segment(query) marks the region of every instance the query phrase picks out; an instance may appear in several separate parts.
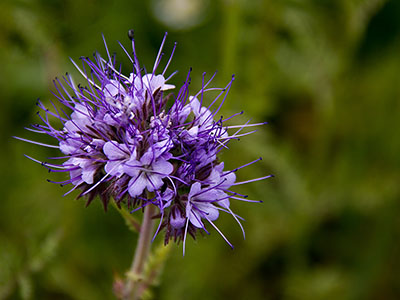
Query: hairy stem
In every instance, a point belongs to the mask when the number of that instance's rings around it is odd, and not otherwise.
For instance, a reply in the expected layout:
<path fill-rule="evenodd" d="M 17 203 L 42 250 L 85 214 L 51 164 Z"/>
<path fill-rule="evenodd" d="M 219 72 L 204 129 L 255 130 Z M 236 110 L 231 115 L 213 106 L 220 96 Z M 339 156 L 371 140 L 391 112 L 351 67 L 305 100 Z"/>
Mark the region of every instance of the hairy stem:
<path fill-rule="evenodd" d="M 143 220 L 140 228 L 139 237 L 133 261 L 130 269 L 128 273 L 127 280 L 124 293 L 124 300 L 135 300 L 139 299 L 140 295 L 138 293 L 143 280 L 143 276 L 144 266 L 148 256 L 150 248 L 154 225 L 154 221 L 152 218 L 155 212 L 155 205 L 150 204 L 145 207 L 144 212 Z"/>

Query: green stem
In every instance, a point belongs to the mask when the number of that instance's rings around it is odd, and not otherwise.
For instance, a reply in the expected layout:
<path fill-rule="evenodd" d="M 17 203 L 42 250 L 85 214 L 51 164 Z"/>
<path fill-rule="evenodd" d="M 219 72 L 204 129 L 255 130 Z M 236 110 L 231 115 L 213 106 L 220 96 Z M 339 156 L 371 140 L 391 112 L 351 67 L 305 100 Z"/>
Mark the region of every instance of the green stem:
<path fill-rule="evenodd" d="M 144 212 L 143 220 L 140 229 L 139 238 L 134 257 L 132 264 L 127 276 L 127 280 L 124 293 L 124 300 L 135 300 L 139 299 L 140 295 L 138 293 L 140 290 L 141 281 L 143 281 L 143 276 L 144 266 L 148 256 L 151 244 L 152 235 L 153 233 L 154 221 L 152 218 L 155 212 L 155 205 L 150 204 L 145 207 Z"/>

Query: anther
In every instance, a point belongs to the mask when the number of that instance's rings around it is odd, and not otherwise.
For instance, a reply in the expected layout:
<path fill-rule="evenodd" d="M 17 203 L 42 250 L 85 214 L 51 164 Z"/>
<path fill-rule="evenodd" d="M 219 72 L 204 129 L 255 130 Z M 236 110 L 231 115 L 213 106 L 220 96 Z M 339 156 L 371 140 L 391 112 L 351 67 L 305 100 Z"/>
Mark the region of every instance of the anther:
<path fill-rule="evenodd" d="M 134 38 L 134 31 L 135 30 L 132 29 L 128 30 L 128 38 L 131 40 L 135 39 Z"/>

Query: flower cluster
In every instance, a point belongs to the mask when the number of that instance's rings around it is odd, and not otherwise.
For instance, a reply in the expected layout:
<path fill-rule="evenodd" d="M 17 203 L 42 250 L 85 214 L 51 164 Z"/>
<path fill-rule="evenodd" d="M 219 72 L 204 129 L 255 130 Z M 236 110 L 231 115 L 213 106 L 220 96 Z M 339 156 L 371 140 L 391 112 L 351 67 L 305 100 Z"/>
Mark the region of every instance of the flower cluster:
<path fill-rule="evenodd" d="M 133 36 L 130 31 L 133 51 L 132 57 L 122 45 L 121 46 L 133 64 L 130 76 L 125 76 L 117 68 L 114 56 L 110 56 L 106 44 L 107 60 L 96 53 L 93 60 L 82 56 L 82 67 L 73 62 L 86 81 L 87 86 L 76 85 L 71 76 L 67 74 L 63 83 L 57 78 L 54 82 L 57 92 L 55 96 L 61 104 L 71 110 L 71 115 L 53 104 L 53 109 L 49 110 L 39 101 L 38 106 L 43 110 L 42 123 L 33 125 L 29 130 L 46 134 L 57 140 L 58 145 L 50 145 L 19 138 L 25 141 L 59 149 L 63 154 L 60 158 L 67 159 L 61 164 L 47 163 L 28 157 L 55 172 L 68 172 L 69 179 L 58 184 L 74 186 L 69 192 L 80 189 L 79 197 L 86 196 L 88 206 L 97 195 L 102 200 L 105 210 L 111 198 L 120 206 L 122 202 L 134 211 L 149 205 L 157 206 L 160 220 L 156 234 L 165 229 L 165 243 L 172 239 L 185 242 L 188 233 L 194 237 L 199 228 L 207 232 L 206 223 L 211 224 L 232 247 L 231 244 L 214 224 L 221 211 L 231 214 L 243 230 L 238 217 L 230 208 L 230 199 L 253 202 L 242 195 L 231 191 L 231 186 L 272 177 L 271 175 L 242 182 L 236 182 L 235 172 L 244 166 L 231 170 L 224 170 L 224 163 L 219 161 L 217 156 L 222 149 L 226 148 L 229 141 L 254 132 L 241 133 L 244 128 L 263 124 L 250 124 L 226 126 L 224 122 L 238 115 L 225 118 L 215 118 L 226 98 L 234 78 L 223 88 L 212 88 L 208 86 L 216 74 L 206 81 L 203 73 L 202 89 L 192 96 L 189 92 L 190 72 L 180 89 L 168 83 L 174 73 L 165 79 L 165 74 L 173 56 L 176 44 L 162 72 L 157 72 L 163 55 L 162 51 L 166 36 L 163 40 L 152 71 L 148 73 L 140 66 L 137 58 Z M 219 93 L 206 107 L 204 100 L 205 93 L 212 90 Z M 56 129 L 51 118 L 61 121 L 62 129 Z"/>

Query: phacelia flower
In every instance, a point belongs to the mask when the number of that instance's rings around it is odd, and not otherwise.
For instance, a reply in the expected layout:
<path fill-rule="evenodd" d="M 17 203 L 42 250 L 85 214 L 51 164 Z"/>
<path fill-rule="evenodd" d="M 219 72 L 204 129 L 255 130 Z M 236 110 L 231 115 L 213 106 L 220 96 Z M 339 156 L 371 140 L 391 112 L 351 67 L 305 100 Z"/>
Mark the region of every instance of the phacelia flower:
<path fill-rule="evenodd" d="M 115 56 L 110 56 L 106 43 L 107 58 L 102 58 L 97 52 L 92 59 L 81 57 L 81 67 L 72 61 L 85 80 L 85 85 L 76 85 L 70 75 L 54 80 L 56 90 L 55 97 L 65 108 L 52 104 L 52 109 L 47 109 L 39 100 L 37 104 L 44 114 L 39 116 L 43 124 L 33 124 L 29 130 L 51 136 L 57 143 L 51 145 L 20 138 L 25 141 L 48 147 L 59 149 L 62 155 L 53 159 L 66 159 L 62 164 L 43 162 L 28 156 L 33 161 L 40 163 L 50 171 L 67 173 L 69 178 L 57 184 L 73 186 L 67 193 L 79 190 L 78 198 L 87 197 L 87 206 L 99 195 L 106 210 L 111 198 L 119 207 L 123 203 L 134 212 L 148 205 L 155 205 L 158 209 L 159 226 L 155 235 L 165 231 L 165 244 L 171 239 L 185 243 L 189 233 L 194 239 L 198 230 L 208 233 L 207 224 L 215 228 L 232 248 L 232 245 L 214 224 L 222 211 L 231 214 L 245 234 L 239 218 L 230 208 L 230 200 L 254 202 L 230 189 L 236 185 L 268 178 L 272 175 L 241 182 L 236 181 L 236 171 L 257 161 L 261 158 L 233 170 L 224 170 L 224 163 L 218 160 L 219 153 L 230 141 L 254 132 L 241 133 L 245 128 L 265 124 L 263 123 L 227 126 L 225 122 L 242 113 L 236 114 L 225 119 L 216 117 L 226 98 L 235 77 L 223 88 L 213 88 L 209 86 L 216 73 L 208 81 L 203 73 L 201 90 L 192 95 L 189 90 L 191 69 L 188 73 L 186 81 L 178 88 L 169 83 L 175 73 L 165 77 L 176 47 L 176 43 L 163 70 L 159 71 L 166 34 L 164 37 L 153 67 L 149 73 L 139 65 L 132 33 L 130 30 L 133 51 L 132 55 L 120 44 L 132 63 L 130 75 L 123 75 L 116 63 Z M 219 91 L 218 96 L 206 102 L 207 91 Z"/>

